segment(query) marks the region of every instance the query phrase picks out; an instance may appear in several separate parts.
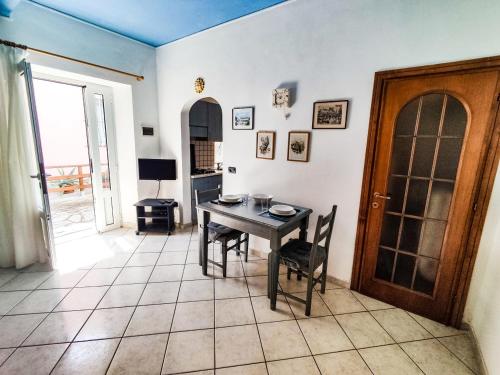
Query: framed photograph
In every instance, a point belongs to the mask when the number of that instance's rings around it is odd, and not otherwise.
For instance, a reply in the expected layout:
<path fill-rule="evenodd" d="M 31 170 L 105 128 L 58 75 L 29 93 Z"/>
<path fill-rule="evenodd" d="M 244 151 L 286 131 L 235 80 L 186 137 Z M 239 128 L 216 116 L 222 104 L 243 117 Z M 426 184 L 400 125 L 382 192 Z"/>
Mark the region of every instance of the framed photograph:
<path fill-rule="evenodd" d="M 270 160 L 274 159 L 275 155 L 275 131 L 258 131 L 256 137 L 257 135 L 256 142 L 256 157 L 262 159 L 266 159 Z"/>
<path fill-rule="evenodd" d="M 310 140 L 311 132 L 307 131 L 290 131 L 288 139 L 288 153 L 287 160 L 292 161 L 305 162 L 309 162 L 310 144 Z"/>
<path fill-rule="evenodd" d="M 240 107 L 236 108 L 233 108 L 232 113 L 232 130 L 252 130 L 254 127 L 254 107 Z"/>
<path fill-rule="evenodd" d="M 312 129 L 345 129 L 347 121 L 348 100 L 339 100 L 335 101 L 319 101 L 314 103 L 313 114 L 313 120 Z"/>

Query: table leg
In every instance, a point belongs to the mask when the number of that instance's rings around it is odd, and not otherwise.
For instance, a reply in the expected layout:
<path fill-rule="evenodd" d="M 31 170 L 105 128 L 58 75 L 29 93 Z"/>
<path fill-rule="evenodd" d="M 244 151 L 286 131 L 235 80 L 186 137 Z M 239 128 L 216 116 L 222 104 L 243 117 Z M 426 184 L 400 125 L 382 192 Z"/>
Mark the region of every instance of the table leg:
<path fill-rule="evenodd" d="M 307 232 L 309 221 L 309 216 L 306 216 L 301 220 L 300 225 L 299 239 L 303 241 L 307 241 Z"/>
<path fill-rule="evenodd" d="M 276 310 L 276 305 L 277 295 L 279 275 L 280 255 L 279 251 L 281 246 L 281 237 L 277 234 L 272 237 L 270 242 L 271 252 L 268 257 L 269 270 L 268 277 L 268 291 L 270 299 L 270 306 L 271 310 Z"/>
<path fill-rule="evenodd" d="M 203 211 L 202 215 L 199 215 L 201 220 L 199 231 L 199 261 L 202 267 L 202 274 L 206 276 L 208 267 L 208 234 L 209 212 Z"/>

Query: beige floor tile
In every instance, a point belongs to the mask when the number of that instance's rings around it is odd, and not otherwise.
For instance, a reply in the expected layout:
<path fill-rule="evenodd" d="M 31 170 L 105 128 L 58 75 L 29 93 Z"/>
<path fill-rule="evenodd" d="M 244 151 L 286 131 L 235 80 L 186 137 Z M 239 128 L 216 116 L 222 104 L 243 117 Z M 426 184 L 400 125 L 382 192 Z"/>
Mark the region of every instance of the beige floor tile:
<path fill-rule="evenodd" d="M 94 311 L 78 335 L 75 341 L 91 340 L 107 338 L 114 338 L 122 336 L 126 328 L 134 309 L 133 307 L 125 307 L 123 308 L 117 308 L 97 310 Z"/>
<path fill-rule="evenodd" d="M 214 289 L 213 280 L 195 280 L 193 281 L 183 281 L 180 288 L 179 296 L 178 301 L 183 302 L 205 300 L 210 300 L 214 298 Z"/>
<path fill-rule="evenodd" d="M 161 253 L 160 257 L 158 259 L 157 265 L 184 265 L 186 258 L 187 254 L 188 253 L 183 251 L 181 252 L 167 252 Z"/>
<path fill-rule="evenodd" d="M 375 318 L 392 337 L 397 342 L 414 341 L 428 338 L 432 338 L 432 335 L 427 331 L 404 311 L 400 309 L 387 309 L 385 310 L 372 311 L 372 314 Z"/>
<path fill-rule="evenodd" d="M 87 272 L 86 270 L 76 270 L 71 272 L 56 272 L 48 279 L 39 286 L 38 289 L 66 288 L 71 288 L 75 286 L 82 278 Z"/>
<path fill-rule="evenodd" d="M 367 310 L 363 306 L 352 294 L 349 290 L 345 289 L 334 289 L 325 291 L 325 294 L 320 294 L 320 296 L 325 302 L 328 306 L 333 314 L 343 314 L 363 311 Z"/>
<path fill-rule="evenodd" d="M 46 316 L 48 314 L 30 314 L 26 315 L 6 316 L 0 319 L 0 348 L 5 348 L 19 346 L 22 342 L 38 325 Z"/>
<path fill-rule="evenodd" d="M 278 295 L 276 306 L 276 310 L 271 310 L 270 305 L 270 301 L 267 296 L 251 297 L 252 303 L 254 310 L 256 319 L 258 323 L 271 322 L 276 321 L 291 320 L 295 318 L 284 296 Z"/>
<path fill-rule="evenodd" d="M 125 284 L 144 283 L 148 281 L 151 274 L 153 270 L 153 266 L 145 266 L 143 267 L 125 267 L 120 273 L 114 282 L 115 285 Z"/>
<path fill-rule="evenodd" d="M 374 346 L 391 344 L 395 342 L 390 337 L 371 315 L 365 311 L 361 313 L 347 314 L 335 316 L 337 320 L 353 343 L 356 348 L 362 348 Z"/>
<path fill-rule="evenodd" d="M 243 270 L 243 268 L 241 262 L 228 262 L 226 268 L 226 277 L 232 278 L 237 277 L 243 277 L 245 276 Z M 218 267 L 214 267 L 214 271 L 213 272 L 215 277 L 219 278 L 223 278 L 222 268 Z"/>
<path fill-rule="evenodd" d="M 227 278 L 223 279 L 215 279 L 215 298 L 218 299 L 234 298 L 241 297 L 248 297 L 249 295 L 247 284 L 245 278 Z"/>
<path fill-rule="evenodd" d="M 80 281 L 76 286 L 80 287 L 101 286 L 112 285 L 114 281 L 120 272 L 122 268 L 109 268 L 107 269 L 93 269 L 88 272 Z"/>
<path fill-rule="evenodd" d="M 91 310 L 83 310 L 77 311 L 60 312 L 49 314 L 46 319 L 42 322 L 23 344 L 24 345 L 37 345 L 55 343 L 62 343 L 72 341 L 91 313 Z"/>
<path fill-rule="evenodd" d="M 302 277 L 301 281 L 297 280 L 296 275 L 292 274 L 292 276 L 290 280 L 287 279 L 286 275 L 280 275 L 279 278 L 279 284 L 280 286 L 285 292 L 290 293 L 297 293 L 306 292 L 307 290 L 307 279 L 306 277 Z"/>
<path fill-rule="evenodd" d="M 149 283 L 147 284 L 139 303 L 141 305 L 155 304 L 172 303 L 176 302 L 180 286 L 180 282 L 165 282 L 161 283 Z"/>
<path fill-rule="evenodd" d="M 320 297 L 316 291 L 313 291 L 312 297 L 311 314 L 309 317 L 305 315 L 305 310 L 306 306 L 305 304 L 288 297 L 287 296 L 287 300 L 296 318 L 299 319 L 324 316 L 332 315 L 326 304 L 324 302 Z M 292 294 L 304 300 L 306 299 L 306 292 L 302 293 L 294 293 Z"/>
<path fill-rule="evenodd" d="M 258 332 L 256 325 L 246 325 L 233 327 L 219 328 L 215 329 L 215 341 L 216 367 L 224 367 L 242 365 L 264 361 L 264 358 Z"/>
<path fill-rule="evenodd" d="M 351 290 L 351 292 L 363 305 L 367 310 L 377 310 L 393 308 L 393 306 L 373 298 L 367 296 L 357 292 Z"/>
<path fill-rule="evenodd" d="M 302 331 L 311 350 L 314 355 L 319 354 L 354 349 L 354 347 L 333 316 L 328 316 L 326 317 L 322 317 L 298 320 L 298 323 Z"/>
<path fill-rule="evenodd" d="M 175 306 L 175 304 L 170 304 L 151 305 L 143 306 L 138 306 L 135 311 L 126 331 L 125 336 L 144 335 L 150 334 L 169 333 L 172 322 Z"/>
<path fill-rule="evenodd" d="M 325 285 L 325 290 L 338 289 L 345 289 L 345 287 L 327 278 L 326 287 Z M 319 282 L 314 288 L 316 289 L 314 290 L 320 291 L 321 289 L 321 285 Z M 315 273 L 315 277 L 319 277 L 319 273 Z"/>
<path fill-rule="evenodd" d="M 2 269 L 0 273 L 0 287 L 1 287 L 17 276 L 19 272 L 15 271 L 17 270 L 9 269 Z"/>
<path fill-rule="evenodd" d="M 243 375 L 266 375 L 268 374 L 265 363 L 258 363 L 255 364 L 240 366 L 217 369 L 215 371 L 215 375 L 236 375 L 234 374 Z"/>
<path fill-rule="evenodd" d="M 442 324 L 421 316 L 411 313 L 409 313 L 413 318 L 435 337 L 440 337 L 464 334 L 467 332 L 465 331 L 456 329 L 456 328 Z"/>
<path fill-rule="evenodd" d="M 15 306 L 31 293 L 31 291 L 13 291 L 11 292 L 0 292 L 0 316 L 6 314 Z"/>
<path fill-rule="evenodd" d="M 120 341 L 119 339 L 108 339 L 106 340 L 101 340 L 81 342 L 76 342 L 71 344 L 53 371 L 53 375 L 71 375 L 75 374 L 82 375 L 104 375 Z"/>
<path fill-rule="evenodd" d="M 187 238 L 188 239 L 184 239 L 174 240 L 170 239 L 167 241 L 163 250 L 164 252 L 177 251 L 187 251 L 189 247 L 189 239 Z"/>
<path fill-rule="evenodd" d="M 283 321 L 285 322 L 267 323 L 258 324 L 259 331 L 266 360 L 268 361 L 312 355 L 309 350 L 296 321 Z"/>
<path fill-rule="evenodd" d="M 355 375 L 371 375 L 371 372 L 357 351 L 354 350 L 348 351 L 315 356 L 316 362 L 320 370 L 323 375 L 338 375 L 342 374 Z"/>
<path fill-rule="evenodd" d="M 211 272 L 207 272 L 206 276 L 203 275 L 202 271 L 202 267 L 197 264 L 186 264 L 184 268 L 184 272 L 182 276 L 182 280 L 200 280 L 211 279 L 213 278 L 211 274 Z M 210 264 L 209 270 L 212 268 Z"/>
<path fill-rule="evenodd" d="M 182 375 L 213 375 L 215 374 L 215 370 L 206 370 L 204 371 L 200 371 L 185 373 Z"/>
<path fill-rule="evenodd" d="M 168 338 L 168 333 L 161 335 L 153 335 L 124 338 L 121 342 L 114 357 L 107 374 L 111 375 L 116 374 L 147 375 L 152 374 L 159 374 L 162 367 L 163 358 Z"/>
<path fill-rule="evenodd" d="M 359 352 L 372 371 L 376 375 L 399 375 L 403 374 L 408 375 L 416 375 L 423 374 L 415 364 L 398 345 L 389 345 L 385 346 L 362 349 Z"/>
<path fill-rule="evenodd" d="M 50 277 L 53 275 L 49 272 L 30 272 L 28 273 L 20 273 L 2 286 L 0 289 L 0 291 L 32 290 L 35 289 Z"/>
<path fill-rule="evenodd" d="M 52 369 L 63 354 L 69 344 L 52 344 L 54 345 L 49 345 L 21 348 L 17 349 L 4 364 L 0 368 L 0 375 L 16 375 L 20 374 L 41 375 L 49 374 Z"/>
<path fill-rule="evenodd" d="M 124 267 L 127 262 L 130 258 L 132 254 L 128 254 L 125 253 L 121 254 L 116 254 L 109 257 L 105 258 L 95 264 L 94 269 L 105 268 Z"/>
<path fill-rule="evenodd" d="M 244 272 L 246 276 L 264 276 L 268 274 L 268 264 L 267 260 L 264 260 L 260 261 L 254 261 L 244 262 L 243 265 Z"/>
<path fill-rule="evenodd" d="M 214 328 L 214 301 L 198 301 L 196 302 L 192 302 L 178 303 L 176 307 L 172 327 L 172 332 L 200 329 Z"/>
<path fill-rule="evenodd" d="M 156 266 L 153 271 L 149 280 L 149 282 L 156 282 L 177 281 L 181 281 L 182 277 L 184 266 L 180 265 L 169 265 L 167 266 Z"/>
<path fill-rule="evenodd" d="M 131 284 L 127 285 L 115 285 L 111 286 L 99 304 L 97 308 L 109 308 L 114 307 L 133 306 L 137 305 L 137 304 L 146 285 L 147 284 Z"/>
<path fill-rule="evenodd" d="M 12 348 L 9 348 L 11 349 L 0 349 L 0 367 L 12 353 L 16 349 Z"/>
<path fill-rule="evenodd" d="M 244 253 L 239 256 L 238 256 L 235 251 L 229 251 L 227 257 L 227 259 L 228 263 L 237 262 L 241 263 L 241 261 L 244 261 Z M 222 263 L 222 251 L 219 249 L 215 250 L 214 249 L 214 253 L 213 260 L 219 263 Z"/>
<path fill-rule="evenodd" d="M 125 267 L 140 266 L 154 266 L 156 263 L 159 257 L 159 253 L 134 253 L 130 258 Z"/>
<path fill-rule="evenodd" d="M 51 312 L 62 300 L 71 289 L 48 289 L 46 290 L 35 290 L 21 302 L 14 307 L 8 314 L 23 314 L 36 313 Z"/>
<path fill-rule="evenodd" d="M 269 375 L 281 375 L 298 374 L 317 375 L 321 375 L 312 356 L 310 357 L 306 357 L 270 362 L 267 364 L 269 372 Z"/>
<path fill-rule="evenodd" d="M 234 298 L 236 299 L 215 300 L 215 321 L 216 327 L 221 327 L 255 323 L 254 315 L 250 298 Z"/>
<path fill-rule="evenodd" d="M 199 264 L 199 253 L 197 248 L 193 250 L 190 250 L 187 255 L 186 262 L 186 264 Z M 209 258 L 212 258 L 210 256 L 209 254 Z"/>
<path fill-rule="evenodd" d="M 147 235 L 137 248 L 136 253 L 150 252 L 153 253 L 160 253 L 164 246 L 167 241 L 167 236 L 161 235 Z"/>
<path fill-rule="evenodd" d="M 167 347 L 163 367 L 162 374 L 170 374 L 182 372 L 197 371 L 210 369 L 214 369 L 214 330 L 204 330 L 180 332 L 171 333 Z"/>
<path fill-rule="evenodd" d="M 80 310 L 89 309 L 94 309 L 97 305 L 108 289 L 110 287 L 104 286 L 100 287 L 76 288 L 71 290 L 55 309 L 55 311 Z"/>
<path fill-rule="evenodd" d="M 418 341 L 400 344 L 402 348 L 424 372 L 427 375 L 472 375 L 473 373 L 457 358 L 452 354 L 436 339 Z"/>
<path fill-rule="evenodd" d="M 267 276 L 259 276 L 255 277 L 248 277 L 246 278 L 249 291 L 251 296 L 256 296 L 267 295 Z"/>
<path fill-rule="evenodd" d="M 455 335 L 457 336 L 443 337 L 438 340 L 453 353 L 469 367 L 473 371 L 477 374 L 481 373 L 480 372 L 480 367 L 479 362 L 478 355 L 471 340 L 468 335 Z"/>

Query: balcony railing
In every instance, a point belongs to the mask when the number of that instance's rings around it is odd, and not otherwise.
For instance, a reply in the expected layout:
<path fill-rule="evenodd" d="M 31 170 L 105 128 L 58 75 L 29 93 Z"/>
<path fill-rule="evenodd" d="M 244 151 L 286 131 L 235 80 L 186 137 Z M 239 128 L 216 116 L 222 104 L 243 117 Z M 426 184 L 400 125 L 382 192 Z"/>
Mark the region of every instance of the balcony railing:
<path fill-rule="evenodd" d="M 77 190 L 82 191 L 92 187 L 90 180 L 90 173 L 84 173 L 84 169 L 89 170 L 89 164 L 74 164 L 70 165 L 66 165 L 46 166 L 45 169 L 47 177 L 47 182 L 56 184 L 60 187 L 48 187 L 48 192 L 73 192 Z M 56 175 L 50 175 L 49 170 L 57 170 L 59 174 L 62 170 L 64 174 Z M 76 169 L 76 174 L 65 174 L 63 170 L 71 168 L 71 173 Z M 68 184 L 62 184 L 65 180 Z M 65 185 L 67 186 L 60 186 Z"/>

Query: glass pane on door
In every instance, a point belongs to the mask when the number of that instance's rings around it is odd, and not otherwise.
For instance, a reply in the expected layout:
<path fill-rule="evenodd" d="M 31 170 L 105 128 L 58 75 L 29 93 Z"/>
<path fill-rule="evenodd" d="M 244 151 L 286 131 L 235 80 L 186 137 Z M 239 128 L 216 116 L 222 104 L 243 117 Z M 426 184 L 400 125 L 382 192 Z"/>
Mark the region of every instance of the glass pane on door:
<path fill-rule="evenodd" d="M 393 138 L 390 174 L 387 183 L 387 192 L 393 199 L 387 202 L 383 219 L 375 277 L 382 280 L 419 292 L 432 295 L 434 290 L 450 207 L 468 119 L 466 110 L 459 100 L 447 94 L 425 94 L 411 101 L 402 108 L 398 117 Z"/>
<path fill-rule="evenodd" d="M 95 93 L 93 94 L 97 131 L 100 174 L 100 181 L 103 193 L 105 217 L 106 225 L 111 225 L 114 223 L 113 208 L 111 193 L 111 183 L 109 163 L 109 156 L 105 113 L 104 102 L 104 95 Z"/>

